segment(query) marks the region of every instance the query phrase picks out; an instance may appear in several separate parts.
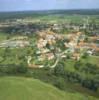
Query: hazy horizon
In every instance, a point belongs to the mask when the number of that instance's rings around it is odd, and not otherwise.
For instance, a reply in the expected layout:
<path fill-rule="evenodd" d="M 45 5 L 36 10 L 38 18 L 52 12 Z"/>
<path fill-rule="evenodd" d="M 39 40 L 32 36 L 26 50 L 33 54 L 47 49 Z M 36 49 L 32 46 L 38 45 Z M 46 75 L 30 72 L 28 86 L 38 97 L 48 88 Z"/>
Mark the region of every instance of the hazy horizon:
<path fill-rule="evenodd" d="M 0 12 L 15 11 L 36 11 L 40 10 L 38 11 L 43 10 L 57 10 L 59 9 L 62 10 L 60 9 L 64 10 L 79 9 L 99 9 L 99 0 L 0 0 Z"/>

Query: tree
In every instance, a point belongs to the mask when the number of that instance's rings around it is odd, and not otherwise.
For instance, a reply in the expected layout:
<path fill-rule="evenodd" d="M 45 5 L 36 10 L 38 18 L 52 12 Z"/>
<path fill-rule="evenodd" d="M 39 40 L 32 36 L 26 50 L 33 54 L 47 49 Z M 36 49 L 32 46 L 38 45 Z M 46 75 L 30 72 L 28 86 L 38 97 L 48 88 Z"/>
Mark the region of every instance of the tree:
<path fill-rule="evenodd" d="M 17 72 L 20 73 L 26 73 L 28 71 L 28 67 L 25 65 L 21 63 L 18 67 L 17 65 Z"/>
<path fill-rule="evenodd" d="M 97 91 L 98 88 L 94 81 L 92 79 L 88 79 L 88 78 L 82 81 L 82 86 L 85 87 L 94 91 Z"/>
<path fill-rule="evenodd" d="M 89 54 L 88 56 L 88 53 L 85 52 L 82 57 L 83 58 L 88 58 Z"/>
<path fill-rule="evenodd" d="M 75 69 L 78 70 L 79 70 L 82 65 L 83 64 L 79 61 L 77 61 L 74 66 Z"/>
<path fill-rule="evenodd" d="M 60 75 L 58 76 L 63 75 L 61 76 L 65 75 L 64 63 L 63 65 L 63 63 L 59 63 L 54 69 L 54 74 L 56 75 Z"/>

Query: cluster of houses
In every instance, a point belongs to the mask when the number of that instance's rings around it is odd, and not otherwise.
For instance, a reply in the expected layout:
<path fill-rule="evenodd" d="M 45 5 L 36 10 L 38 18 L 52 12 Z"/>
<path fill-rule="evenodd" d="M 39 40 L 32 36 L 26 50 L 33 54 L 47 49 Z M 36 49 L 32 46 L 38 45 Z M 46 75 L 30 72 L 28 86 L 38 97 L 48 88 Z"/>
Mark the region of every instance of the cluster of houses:
<path fill-rule="evenodd" d="M 68 52 L 71 56 L 70 56 L 72 59 L 79 60 L 80 58 L 85 52 L 89 54 L 90 55 L 92 55 L 95 51 L 99 51 L 99 45 L 98 47 L 95 43 L 91 42 L 93 43 L 89 43 L 85 41 L 86 37 L 86 35 L 84 33 L 80 32 L 73 33 L 69 34 L 57 34 L 49 30 L 45 31 L 43 31 L 38 33 L 38 37 L 37 44 L 38 51 L 36 52 L 38 56 L 38 60 L 41 61 L 43 61 L 47 59 L 47 60 L 51 60 L 55 58 L 55 54 L 51 51 L 55 49 L 55 45 L 57 42 L 58 39 L 61 43 L 61 40 L 67 40 L 69 41 L 65 41 L 63 42 L 65 50 L 65 54 L 64 52 L 63 55 L 60 56 L 64 58 L 67 57 Z M 61 47 L 57 47 L 59 52 L 63 52 L 62 48 Z M 50 45 L 50 49 L 49 50 L 48 45 Z M 99 37 L 98 38 L 99 40 Z"/>

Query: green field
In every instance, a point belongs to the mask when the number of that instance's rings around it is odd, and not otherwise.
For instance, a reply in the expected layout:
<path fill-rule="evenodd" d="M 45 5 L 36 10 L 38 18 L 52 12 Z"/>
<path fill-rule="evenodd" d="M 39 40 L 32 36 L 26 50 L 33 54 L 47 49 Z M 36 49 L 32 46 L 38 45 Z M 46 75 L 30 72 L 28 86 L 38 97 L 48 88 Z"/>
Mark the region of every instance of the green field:
<path fill-rule="evenodd" d="M 81 63 L 86 64 L 87 63 L 96 64 L 99 68 L 99 64 L 98 60 L 99 62 L 99 57 L 97 56 L 90 56 L 86 58 L 81 58 L 80 62 L 81 60 Z M 67 61 L 66 59 L 65 66 L 66 66 L 65 69 L 71 71 L 75 71 L 74 66 L 76 62 L 77 61 L 71 60 L 73 59 L 68 59 Z"/>
<path fill-rule="evenodd" d="M 0 32 L 0 41 L 5 40 L 6 39 L 8 34 L 7 34 Z"/>
<path fill-rule="evenodd" d="M 95 98 L 91 97 L 87 97 L 82 95 L 78 93 L 68 93 L 70 92 L 64 93 L 66 92 L 61 91 L 50 85 L 44 83 L 38 80 L 29 78 L 15 77 L 1 77 L 0 80 L 0 100 L 96 100 Z"/>

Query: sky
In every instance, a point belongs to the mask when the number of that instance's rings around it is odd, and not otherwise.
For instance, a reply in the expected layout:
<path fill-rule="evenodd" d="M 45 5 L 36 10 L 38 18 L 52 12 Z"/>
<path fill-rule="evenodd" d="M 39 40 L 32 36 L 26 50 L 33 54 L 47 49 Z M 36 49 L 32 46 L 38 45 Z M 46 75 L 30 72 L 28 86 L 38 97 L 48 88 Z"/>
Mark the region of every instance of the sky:
<path fill-rule="evenodd" d="M 45 10 L 60 9 L 91 9 L 95 8 L 93 9 L 99 8 L 99 0 L 0 0 L 0 11 L 17 11 L 32 10 Z"/>

